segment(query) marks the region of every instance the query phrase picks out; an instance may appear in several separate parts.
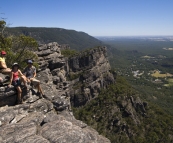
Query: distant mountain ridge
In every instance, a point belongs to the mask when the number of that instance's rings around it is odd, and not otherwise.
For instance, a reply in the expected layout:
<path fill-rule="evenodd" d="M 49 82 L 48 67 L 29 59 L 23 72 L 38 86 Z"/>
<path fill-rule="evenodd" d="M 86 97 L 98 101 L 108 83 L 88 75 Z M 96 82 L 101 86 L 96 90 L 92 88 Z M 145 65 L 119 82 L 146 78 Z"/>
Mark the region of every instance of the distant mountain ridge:
<path fill-rule="evenodd" d="M 87 33 L 75 31 L 76 30 L 69 30 L 61 28 L 53 28 L 35 27 L 14 27 L 12 28 L 7 28 L 6 31 L 8 34 L 17 35 L 23 34 L 27 36 L 30 36 L 34 38 L 39 42 L 37 43 L 46 44 L 52 42 L 57 42 L 60 44 L 69 44 L 72 49 L 80 50 L 80 51 L 85 49 L 88 48 L 92 48 L 96 46 L 100 46 L 103 45 L 102 42 L 95 38 L 87 34 Z"/>

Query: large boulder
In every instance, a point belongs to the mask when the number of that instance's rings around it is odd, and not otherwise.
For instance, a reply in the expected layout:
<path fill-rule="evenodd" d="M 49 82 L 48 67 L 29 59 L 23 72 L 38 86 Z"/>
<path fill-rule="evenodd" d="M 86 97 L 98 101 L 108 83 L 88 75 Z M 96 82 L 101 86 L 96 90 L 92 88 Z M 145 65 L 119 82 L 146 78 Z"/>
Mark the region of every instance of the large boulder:
<path fill-rule="evenodd" d="M 95 130 L 91 129 L 84 123 L 75 119 L 73 115 L 69 110 L 65 109 L 61 112 L 57 113 L 54 109 L 54 105 L 49 101 L 45 99 L 39 99 L 32 103 L 26 103 L 10 107 L 6 106 L 0 108 L 0 142 L 5 143 L 17 142 L 21 143 L 25 142 L 26 143 L 34 142 L 45 143 L 51 143 L 55 142 L 59 143 L 64 142 L 68 142 L 72 143 L 81 142 L 85 143 L 92 142 L 100 143 L 101 142 L 111 142 L 104 137 L 99 135 Z"/>
<path fill-rule="evenodd" d="M 11 106 L 14 105 L 15 105 L 17 97 L 16 93 L 16 89 L 12 86 L 13 87 L 9 87 L 5 86 L 6 87 L 2 86 L 4 87 L 0 87 L 0 107 L 7 105 Z"/>

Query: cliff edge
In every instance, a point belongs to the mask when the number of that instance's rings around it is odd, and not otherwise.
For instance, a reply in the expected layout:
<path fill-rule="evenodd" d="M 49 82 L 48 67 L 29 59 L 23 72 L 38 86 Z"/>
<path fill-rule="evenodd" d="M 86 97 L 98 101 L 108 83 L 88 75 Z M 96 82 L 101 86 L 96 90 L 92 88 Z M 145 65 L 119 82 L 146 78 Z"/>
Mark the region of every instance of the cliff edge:
<path fill-rule="evenodd" d="M 79 106 L 83 105 L 90 100 L 98 95 L 99 91 L 115 81 L 112 74 L 109 72 L 110 66 L 106 56 L 106 47 L 101 47 L 95 48 L 70 58 L 64 57 L 61 53 L 61 49 L 69 49 L 69 45 L 60 45 L 55 42 L 47 44 L 41 45 L 36 52 L 39 58 L 39 67 L 37 77 L 41 82 L 41 85 L 45 94 L 45 99 L 39 99 L 33 86 L 31 87 L 29 92 L 23 91 L 24 104 L 16 105 L 16 92 L 13 87 L 7 88 L 6 86 L 0 87 L 0 142 L 5 143 L 9 143 L 14 142 L 23 143 L 38 142 L 42 143 L 57 142 L 67 142 L 72 143 L 81 142 L 109 143 L 110 141 L 106 138 L 98 134 L 98 132 L 91 128 L 81 121 L 75 119 L 71 110 L 71 104 L 74 106 Z M 75 76 L 72 78 L 68 78 L 73 75 Z"/>

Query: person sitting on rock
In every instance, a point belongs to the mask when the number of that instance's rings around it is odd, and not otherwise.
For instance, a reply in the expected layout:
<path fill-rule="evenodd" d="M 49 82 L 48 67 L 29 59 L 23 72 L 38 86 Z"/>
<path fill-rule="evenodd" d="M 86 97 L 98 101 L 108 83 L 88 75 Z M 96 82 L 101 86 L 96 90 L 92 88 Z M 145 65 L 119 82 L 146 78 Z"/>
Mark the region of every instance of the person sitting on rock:
<path fill-rule="evenodd" d="M 37 93 L 39 96 L 39 98 L 43 98 L 43 93 L 42 89 L 40 85 L 40 81 L 35 78 L 36 76 L 36 69 L 33 65 L 33 61 L 32 60 L 28 60 L 27 63 L 28 64 L 26 68 L 25 68 L 23 73 L 26 77 L 27 78 L 27 82 L 32 84 L 33 85 L 37 88 Z"/>
<path fill-rule="evenodd" d="M 21 82 L 20 77 L 23 76 L 24 76 L 20 70 L 19 71 L 19 67 L 18 63 L 14 63 L 12 66 L 12 68 L 10 76 L 10 82 L 8 86 L 9 88 L 11 85 L 11 84 L 17 89 L 18 95 L 18 104 L 23 103 L 22 96 L 22 90 L 20 86 L 21 86 Z"/>
<path fill-rule="evenodd" d="M 8 69 L 5 61 L 6 52 L 5 51 L 1 51 L 0 62 L 0 72 L 4 74 L 10 74 L 11 73 L 11 69 L 9 67 Z"/>

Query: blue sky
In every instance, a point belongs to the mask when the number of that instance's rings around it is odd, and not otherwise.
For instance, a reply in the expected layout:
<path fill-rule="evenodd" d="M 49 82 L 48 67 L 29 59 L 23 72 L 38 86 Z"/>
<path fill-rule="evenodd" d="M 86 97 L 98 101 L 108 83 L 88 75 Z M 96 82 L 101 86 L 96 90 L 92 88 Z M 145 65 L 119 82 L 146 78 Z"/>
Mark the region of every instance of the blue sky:
<path fill-rule="evenodd" d="M 82 31 L 87 33 L 93 36 L 126 36 L 159 35 L 173 35 L 173 0 L 0 0 L 0 10 L 1 16 L 7 18 L 6 20 L 10 27 L 24 26 L 29 27 L 55 27 L 68 29 L 72 29 L 78 31 Z"/>

